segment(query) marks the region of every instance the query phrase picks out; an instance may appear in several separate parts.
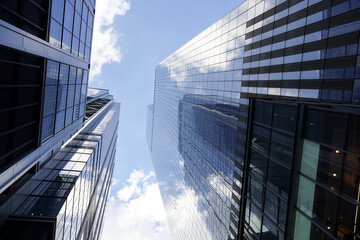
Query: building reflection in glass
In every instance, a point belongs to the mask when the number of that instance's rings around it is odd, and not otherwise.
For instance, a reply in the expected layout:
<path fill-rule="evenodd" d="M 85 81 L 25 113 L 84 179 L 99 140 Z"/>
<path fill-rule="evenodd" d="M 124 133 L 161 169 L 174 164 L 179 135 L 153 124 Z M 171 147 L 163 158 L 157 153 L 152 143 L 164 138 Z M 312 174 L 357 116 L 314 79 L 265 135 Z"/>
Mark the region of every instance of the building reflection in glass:
<path fill-rule="evenodd" d="M 167 121 L 165 126 L 160 130 L 169 133 L 161 135 L 158 131 L 156 125 L 154 129 L 158 135 L 153 140 L 152 159 L 170 159 L 166 161 L 154 161 L 159 183 L 170 225 L 175 236 L 184 239 L 198 238 L 196 239 L 235 239 L 237 234 L 239 203 L 233 200 L 234 193 L 240 199 L 240 189 L 233 189 L 234 181 L 239 181 L 238 177 L 234 177 L 234 165 L 237 158 L 236 154 L 237 125 L 240 112 L 238 106 L 219 101 L 217 96 L 194 94 L 186 94 L 178 101 L 177 108 L 177 119 L 172 119 L 174 123 Z"/>
<path fill-rule="evenodd" d="M 230 225 L 230 215 L 234 220 L 232 229 L 236 229 L 238 218 L 231 209 L 231 200 L 236 144 L 236 138 L 237 134 L 236 127 L 237 120 L 239 113 L 239 109 L 233 106 L 218 102 L 210 96 L 186 95 L 179 103 L 179 151 L 184 160 L 185 176 L 186 185 L 194 190 L 198 198 L 199 206 L 201 211 L 207 211 L 207 215 L 206 224 L 211 231 L 214 238 L 223 239 L 227 238 Z"/>

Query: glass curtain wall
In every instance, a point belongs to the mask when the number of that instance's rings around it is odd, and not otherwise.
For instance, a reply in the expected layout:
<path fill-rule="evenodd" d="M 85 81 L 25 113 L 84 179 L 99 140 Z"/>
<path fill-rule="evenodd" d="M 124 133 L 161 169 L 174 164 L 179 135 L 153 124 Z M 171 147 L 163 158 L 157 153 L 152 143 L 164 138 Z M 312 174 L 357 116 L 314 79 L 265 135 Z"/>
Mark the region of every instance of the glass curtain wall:
<path fill-rule="evenodd" d="M 78 120 L 80 118 L 84 117 L 85 105 L 85 100 L 87 85 L 88 71 L 80 68 L 78 68 L 50 60 L 47 60 L 46 75 L 44 98 L 44 103 L 45 101 L 43 112 L 42 133 L 41 140 L 44 141 L 60 131 L 73 122 Z"/>
<path fill-rule="evenodd" d="M 90 57 L 90 49 L 92 37 L 94 18 L 94 14 L 83 0 L 53 0 L 51 10 L 52 8 L 51 16 L 49 41 L 52 45 L 56 46 L 73 55 L 86 60 L 89 61 Z"/>
<path fill-rule="evenodd" d="M 294 239 L 360 239 L 359 213 L 360 187 L 360 115 L 348 114 L 341 112 L 333 112 L 326 110 L 309 108 L 306 112 L 306 118 L 305 133 L 302 142 L 302 150 L 300 167 L 297 190 L 296 211 L 294 227 Z"/>
<path fill-rule="evenodd" d="M 248 151 L 249 155 L 248 160 L 249 164 L 248 169 L 248 188 L 246 196 L 246 206 L 244 223 L 245 235 L 251 239 L 284 239 L 284 235 L 287 219 L 287 212 L 290 192 L 291 178 L 291 172 L 293 164 L 295 137 L 297 114 L 297 105 L 273 103 L 268 101 L 255 100 L 253 106 L 253 118 L 251 124 L 250 145 Z"/>

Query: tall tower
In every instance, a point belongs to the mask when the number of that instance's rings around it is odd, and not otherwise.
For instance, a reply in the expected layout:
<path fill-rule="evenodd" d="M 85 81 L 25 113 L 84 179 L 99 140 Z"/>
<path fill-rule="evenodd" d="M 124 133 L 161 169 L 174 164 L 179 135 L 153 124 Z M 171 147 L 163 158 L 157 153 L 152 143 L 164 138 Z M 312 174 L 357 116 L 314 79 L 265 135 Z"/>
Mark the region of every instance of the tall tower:
<path fill-rule="evenodd" d="M 0 67 L 2 74 L 0 85 L 1 97 L 0 116 L 0 215 L 1 239 L 98 239 L 113 168 L 117 124 L 120 104 L 116 104 L 107 90 L 93 89 L 87 95 L 91 48 L 96 0 L 0 0 Z M 113 132 L 109 133 L 109 127 Z"/>
<path fill-rule="evenodd" d="M 359 105 L 360 53 L 359 41 L 360 27 L 360 2 L 352 0 L 347 1 L 313 0 L 247 0 L 161 62 L 156 69 L 151 135 L 151 154 L 173 239 L 356 239 L 360 237 L 358 222 L 360 173 L 359 169 L 360 117 Z"/>

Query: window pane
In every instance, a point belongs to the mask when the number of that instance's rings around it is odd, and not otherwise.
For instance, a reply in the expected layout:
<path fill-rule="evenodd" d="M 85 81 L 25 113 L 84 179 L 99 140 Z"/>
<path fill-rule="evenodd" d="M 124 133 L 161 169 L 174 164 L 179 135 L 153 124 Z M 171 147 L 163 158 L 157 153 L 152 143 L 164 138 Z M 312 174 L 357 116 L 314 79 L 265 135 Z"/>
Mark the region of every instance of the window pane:
<path fill-rule="evenodd" d="M 79 56 L 80 58 L 84 58 L 85 45 L 80 41 L 79 48 Z"/>
<path fill-rule="evenodd" d="M 267 158 L 265 157 L 261 154 L 254 150 L 251 150 L 250 155 L 250 168 L 254 175 L 255 174 L 259 174 L 262 176 L 266 175 L 265 174 L 267 163 Z M 254 173 L 255 171 L 256 173 Z"/>
<path fill-rule="evenodd" d="M 358 235 L 360 231 L 359 232 L 357 224 L 358 216 L 357 211 L 358 211 L 354 205 L 342 199 L 339 200 L 339 205 L 338 214 L 339 214 L 337 222 L 338 224 L 338 229 L 337 234 L 340 239 L 359 239 L 359 236 L 355 236 L 354 232 L 355 228 Z"/>
<path fill-rule="evenodd" d="M 274 105 L 273 120 L 273 127 L 275 127 L 286 131 L 293 132 L 294 132 L 296 124 L 296 107 L 292 106 L 276 104 Z"/>
<path fill-rule="evenodd" d="M 294 232 L 293 239 L 295 240 L 310 239 L 311 223 L 309 220 L 297 211 L 296 212 L 295 217 Z"/>
<path fill-rule="evenodd" d="M 278 230 L 278 228 L 269 220 L 265 217 L 264 218 L 264 219 L 262 227 L 262 239 L 267 240 L 280 240 L 284 239 L 284 233 Z"/>
<path fill-rule="evenodd" d="M 328 148 L 312 142 L 304 140 L 303 145 L 301 168 L 301 172 L 307 176 L 330 187 L 330 188 L 334 190 L 338 188 L 338 180 L 340 173 L 340 167 L 342 158 L 342 154 L 339 150 Z"/>
<path fill-rule="evenodd" d="M 353 94 L 352 101 L 356 102 L 360 102 L 360 79 L 355 79 L 354 81 L 353 90 Z M 359 48 L 360 50 L 360 47 Z"/>
<path fill-rule="evenodd" d="M 55 112 L 56 98 L 57 90 L 57 86 L 55 85 L 56 86 L 49 85 L 51 86 L 45 86 L 44 106 L 44 110 L 43 113 L 44 117 L 45 117 Z"/>
<path fill-rule="evenodd" d="M 74 106 L 73 121 L 75 121 L 79 119 L 80 107 L 79 103 L 78 105 L 76 105 Z"/>
<path fill-rule="evenodd" d="M 275 194 L 270 191 L 271 190 L 266 190 L 265 202 L 264 211 L 267 216 L 274 222 L 277 223 L 278 221 L 278 215 L 280 198 Z"/>
<path fill-rule="evenodd" d="M 356 70 L 355 74 L 355 77 L 358 78 L 360 78 L 360 56 L 357 57 L 357 62 L 355 72 Z"/>
<path fill-rule="evenodd" d="M 50 32 L 50 37 L 49 42 L 53 45 L 60 48 L 61 45 L 62 29 L 61 25 L 58 23 L 53 19 L 51 19 Z"/>
<path fill-rule="evenodd" d="M 85 60 L 88 61 L 90 60 L 90 48 L 89 47 L 85 47 Z"/>
<path fill-rule="evenodd" d="M 355 200 L 359 201 L 359 197 L 360 177 L 360 158 L 353 155 L 347 154 L 346 155 L 344 159 L 344 163 L 342 179 L 342 192 L 348 196 L 353 198 Z"/>
<path fill-rule="evenodd" d="M 76 85 L 75 92 L 75 96 L 74 105 L 76 105 L 80 103 L 80 97 L 81 89 L 81 85 Z"/>
<path fill-rule="evenodd" d="M 69 82 L 69 84 L 75 84 L 76 78 L 76 68 L 71 66 L 70 67 Z"/>
<path fill-rule="evenodd" d="M 296 240 L 301 240 L 305 239 L 310 240 L 330 240 L 332 239 L 315 225 L 313 224 L 305 217 L 297 211 L 296 211 L 294 228 L 294 232 L 293 239 Z"/>
<path fill-rule="evenodd" d="M 268 150 L 269 134 L 270 133 L 269 129 L 264 128 L 256 125 L 253 125 L 253 137 L 251 143 L 252 148 L 256 149 L 256 150 L 265 154 L 267 154 Z"/>
<path fill-rule="evenodd" d="M 59 84 L 66 84 L 68 83 L 69 71 L 69 65 L 63 64 L 61 64 L 60 67 Z"/>
<path fill-rule="evenodd" d="M 273 189 L 277 192 L 282 196 L 286 198 L 288 197 L 288 193 L 289 185 L 291 178 L 290 173 L 291 175 L 290 170 L 271 160 L 269 160 L 268 171 L 267 181 L 267 185 Z"/>
<path fill-rule="evenodd" d="M 59 85 L 57 100 L 57 111 L 60 111 L 65 109 L 66 107 L 67 91 L 67 89 L 68 85 Z"/>
<path fill-rule="evenodd" d="M 72 32 L 73 28 L 73 23 L 74 7 L 68 2 L 70 1 L 66 1 L 65 7 L 65 11 L 64 26 L 68 31 Z"/>
<path fill-rule="evenodd" d="M 28 215 L 43 216 L 41 215 L 52 217 L 56 217 L 59 212 L 60 209 L 63 205 L 66 200 L 65 198 L 45 197 L 40 197 L 38 200 L 30 210 L 26 213 L 24 214 Z"/>
<path fill-rule="evenodd" d="M 78 53 L 79 47 L 79 40 L 74 36 L 73 35 L 72 46 L 72 51 L 73 55 L 78 56 L 79 52 Z"/>
<path fill-rule="evenodd" d="M 75 85 L 69 85 L 68 88 L 67 103 L 67 108 L 72 107 L 74 104 L 74 97 Z"/>
<path fill-rule="evenodd" d="M 55 134 L 56 133 L 64 128 L 65 118 L 65 111 L 61 111 L 61 112 L 56 113 L 55 130 Z"/>
<path fill-rule="evenodd" d="M 317 181 L 322 183 L 328 186 L 333 190 L 338 188 L 338 180 L 340 173 L 340 167 L 342 160 L 342 153 L 338 150 L 332 149 L 325 147 L 321 146 L 319 156 L 318 166 L 317 177 Z"/>
<path fill-rule="evenodd" d="M 80 102 L 85 102 L 86 96 L 87 85 L 82 85 L 81 91 L 81 95 Z"/>
<path fill-rule="evenodd" d="M 77 68 L 77 74 L 76 83 L 77 85 L 82 84 L 83 78 L 84 74 L 83 76 L 83 69 L 79 68 Z"/>
<path fill-rule="evenodd" d="M 88 71 L 87 70 L 83 70 L 83 79 L 82 83 L 83 85 L 88 83 Z"/>
<path fill-rule="evenodd" d="M 90 27 L 91 30 L 93 27 L 93 22 L 94 16 L 89 12 L 87 25 L 89 26 L 87 27 Z"/>
<path fill-rule="evenodd" d="M 270 156 L 276 159 L 280 162 L 284 164 L 288 167 L 291 167 L 292 163 L 293 143 L 293 138 L 283 134 L 278 133 L 274 131 L 272 133 L 270 147 Z"/>
<path fill-rule="evenodd" d="M 330 79 L 347 78 L 353 78 L 354 76 L 354 68 L 337 68 L 333 69 L 325 69 L 324 79 Z"/>
<path fill-rule="evenodd" d="M 82 19 L 86 22 L 87 22 L 87 18 L 88 12 L 89 11 L 87 7 L 83 1 L 82 14 Z"/>
<path fill-rule="evenodd" d="M 46 80 L 46 85 L 57 85 L 58 81 L 59 73 L 59 64 L 60 63 L 49 60 L 47 62 Z"/>
<path fill-rule="evenodd" d="M 42 126 L 42 138 L 41 136 L 42 141 L 49 137 L 53 134 L 54 130 L 54 115 L 51 115 L 43 119 Z"/>
<path fill-rule="evenodd" d="M 320 187 L 310 180 L 309 180 L 302 176 L 300 176 L 299 181 L 298 190 L 297 207 L 305 213 L 311 218 L 315 221 L 322 225 L 331 232 L 334 230 L 335 216 L 336 211 L 333 210 L 336 209 L 336 196 L 327 190 Z"/>
<path fill-rule="evenodd" d="M 65 29 L 63 30 L 63 34 L 62 49 L 63 49 L 67 52 L 70 52 L 71 46 L 72 34 L 68 31 Z"/>
<path fill-rule="evenodd" d="M 299 176 L 298 190 L 297 203 L 297 207 L 307 215 L 310 217 L 312 216 L 312 211 L 314 204 L 314 200 L 313 202 L 315 190 L 315 183 L 302 176 Z"/>
<path fill-rule="evenodd" d="M 92 34 L 90 33 L 92 33 L 89 27 L 88 26 L 87 31 L 86 36 L 87 34 L 86 39 L 86 46 L 91 46 L 91 38 Z"/>
<path fill-rule="evenodd" d="M 255 101 L 254 121 L 262 123 L 268 125 L 270 125 L 271 109 L 271 104 L 266 102 Z"/>
<path fill-rule="evenodd" d="M 335 147 L 343 148 L 344 140 L 345 136 L 346 116 L 345 114 L 330 112 L 321 111 L 315 110 L 309 110 L 305 113 L 307 113 L 306 120 L 305 133 L 305 137 L 313 140 L 321 142 L 326 143 Z"/>
<path fill-rule="evenodd" d="M 66 113 L 65 126 L 68 126 L 71 122 L 72 124 L 73 112 L 73 107 L 69 108 L 66 110 Z"/>
<path fill-rule="evenodd" d="M 82 9 L 82 5 L 83 1 L 81 0 L 76 0 L 76 11 L 78 11 L 81 15 Z"/>
<path fill-rule="evenodd" d="M 83 19 L 81 27 L 81 34 L 80 38 L 81 42 L 85 43 L 86 33 L 86 29 L 87 27 L 85 22 Z"/>
<path fill-rule="evenodd" d="M 85 102 L 82 102 L 80 105 L 80 110 L 79 117 L 83 117 L 85 113 Z"/>
<path fill-rule="evenodd" d="M 54 0 L 52 1 L 51 16 L 58 21 L 58 23 L 62 24 L 63 16 L 64 4 L 64 0 Z"/>
<path fill-rule="evenodd" d="M 304 140 L 303 143 L 301 161 L 301 173 L 302 173 L 315 180 L 317 175 L 318 163 L 318 158 L 320 149 L 320 145 L 306 140 Z"/>
<path fill-rule="evenodd" d="M 74 19 L 74 28 L 73 32 L 74 36 L 76 36 L 78 39 L 80 36 L 80 32 L 81 18 L 79 14 L 80 13 L 75 12 Z"/>
<path fill-rule="evenodd" d="M 249 229 L 254 235 L 259 237 L 260 236 L 261 218 L 261 214 L 259 209 L 252 204 L 252 207 L 250 211 L 250 223 L 249 221 L 250 229 Z"/>
<path fill-rule="evenodd" d="M 261 183 L 252 176 L 249 176 L 249 195 L 252 201 L 256 203 L 257 205 L 261 207 L 262 205 L 263 185 L 262 187 Z"/>
<path fill-rule="evenodd" d="M 357 153 L 360 153 L 360 117 L 358 116 L 354 116 L 350 115 L 349 118 L 348 138 L 348 143 L 347 150 Z"/>

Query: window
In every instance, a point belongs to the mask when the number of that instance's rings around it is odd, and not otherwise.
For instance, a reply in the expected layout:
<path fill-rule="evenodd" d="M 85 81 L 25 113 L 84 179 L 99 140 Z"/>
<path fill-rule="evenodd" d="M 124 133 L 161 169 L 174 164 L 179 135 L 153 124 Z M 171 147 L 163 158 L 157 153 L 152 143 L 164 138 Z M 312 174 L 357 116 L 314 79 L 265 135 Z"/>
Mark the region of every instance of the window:
<path fill-rule="evenodd" d="M 45 40 L 46 36 L 48 9 L 48 5 L 49 1 L 36 1 L 36 3 L 26 0 L 17 0 L 19 1 L 8 0 L 6 1 L 2 0 L 0 3 L 0 19 L 1 19 L 35 36 Z M 58 16 L 62 9 L 58 9 L 58 12 L 53 13 Z"/>
<path fill-rule="evenodd" d="M 307 112 L 305 132 L 305 137 L 316 141 L 321 142 L 332 145 L 336 147 L 343 147 L 345 135 L 346 115 L 339 113 L 329 112 L 325 111 L 309 110 Z"/>
<path fill-rule="evenodd" d="M 80 105 L 82 82 L 87 86 L 87 82 L 88 72 L 82 69 L 48 60 L 47 65 L 46 81 L 43 110 L 42 141 L 45 141 L 47 138 L 60 131 L 66 126 L 79 119 L 84 113 L 85 101 Z M 80 109 L 81 106 L 84 109 Z"/>
<path fill-rule="evenodd" d="M 273 131 L 272 134 L 270 144 L 270 156 L 289 167 L 291 167 L 292 163 L 293 143 L 293 138 L 287 135 Z"/>
<path fill-rule="evenodd" d="M 360 218 L 357 216 L 358 206 L 354 204 L 359 201 L 360 166 L 359 168 L 360 156 L 358 151 L 360 140 L 358 133 L 358 117 L 353 109 L 342 108 L 342 112 L 337 112 L 341 107 L 337 106 L 329 107 L 326 112 L 323 108 L 316 109 L 305 109 L 306 120 L 305 132 L 301 148 L 300 169 L 297 186 L 296 215 L 294 225 L 294 239 L 301 239 L 300 236 L 309 236 L 309 239 L 330 239 L 328 234 L 338 239 L 358 239 L 360 232 L 356 226 Z"/>
<path fill-rule="evenodd" d="M 70 32 L 72 32 L 73 28 L 73 23 L 74 7 L 69 3 L 71 2 L 67 1 L 65 3 L 65 10 L 64 23 L 64 27 Z"/>

